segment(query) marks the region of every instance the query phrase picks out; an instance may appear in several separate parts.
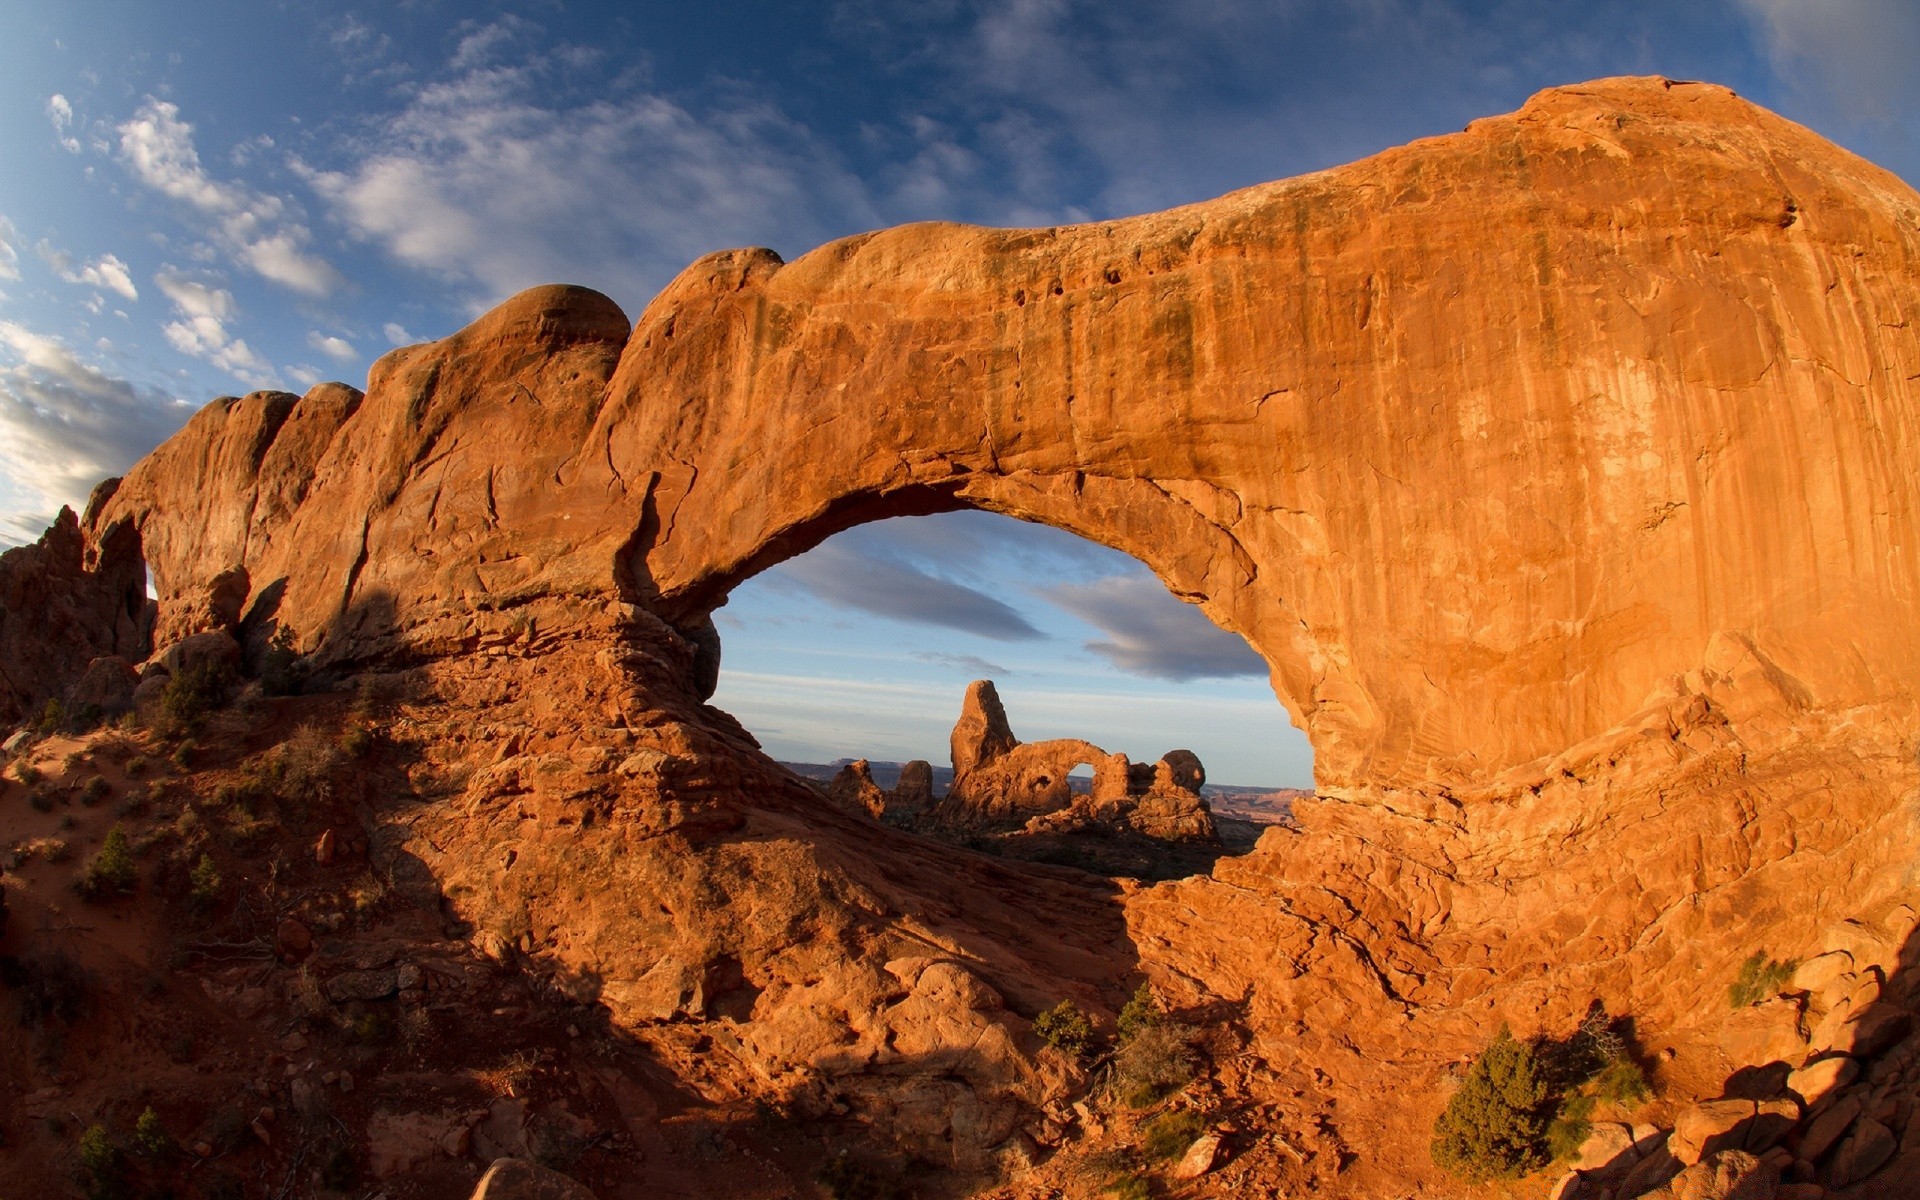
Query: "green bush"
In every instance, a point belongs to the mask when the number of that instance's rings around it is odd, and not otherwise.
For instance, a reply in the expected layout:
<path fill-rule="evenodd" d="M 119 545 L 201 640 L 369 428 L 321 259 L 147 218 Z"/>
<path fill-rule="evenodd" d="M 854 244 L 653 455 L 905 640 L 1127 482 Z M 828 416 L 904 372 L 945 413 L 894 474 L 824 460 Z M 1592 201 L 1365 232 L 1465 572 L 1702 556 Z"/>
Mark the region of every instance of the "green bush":
<path fill-rule="evenodd" d="M 185 737 L 197 732 L 211 713 L 225 704 L 232 681 L 231 673 L 225 666 L 204 660 L 171 676 L 161 693 L 159 730 L 170 736 Z"/>
<path fill-rule="evenodd" d="M 189 900 L 196 908 L 207 908 L 217 903 L 220 898 L 223 880 L 216 863 L 208 854 L 202 852 L 190 874 L 190 885 Z"/>
<path fill-rule="evenodd" d="M 66 722 L 66 715 L 62 706 L 57 699 L 49 699 L 35 723 L 36 731 L 44 735 L 59 731 Z"/>
<path fill-rule="evenodd" d="M 84 805 L 91 806 L 97 804 L 111 793 L 111 785 L 103 776 L 94 775 L 84 786 L 81 793 L 81 800 Z"/>
<path fill-rule="evenodd" d="M 1077 1059 L 1085 1056 L 1092 1046 L 1094 1030 L 1090 1020 L 1071 1000 L 1064 999 L 1052 1008 L 1041 1013 L 1034 1019 L 1033 1030 L 1042 1042 Z"/>
<path fill-rule="evenodd" d="M 137 884 L 137 870 L 124 829 L 116 823 L 110 830 L 99 852 L 89 861 L 76 885 L 84 896 L 91 899 L 132 892 Z"/>
<path fill-rule="evenodd" d="M 1165 1018 L 1150 983 L 1143 982 L 1117 1016 L 1117 1031 L 1120 1044 L 1125 1045 L 1144 1030 L 1158 1026 Z"/>
<path fill-rule="evenodd" d="M 1516 1040 L 1504 1023 L 1487 1049 L 1474 1061 L 1461 1085 L 1436 1122 L 1430 1154 L 1437 1165 L 1466 1179 L 1517 1178 L 1550 1162 L 1547 1135 L 1554 1111 L 1549 1085 L 1531 1047 Z"/>
<path fill-rule="evenodd" d="M 1729 1006 L 1736 1010 L 1752 1005 L 1776 995 L 1791 978 L 1798 965 L 1798 960 L 1770 960 L 1764 951 L 1755 951 L 1742 965 L 1736 979 L 1729 989 Z"/>
<path fill-rule="evenodd" d="M 171 1154 L 175 1148 L 175 1142 L 166 1131 L 156 1111 L 149 1105 L 140 1115 L 136 1123 L 134 1135 L 134 1148 L 140 1154 L 149 1158 L 161 1158 Z"/>
<path fill-rule="evenodd" d="M 1605 1102 L 1623 1106 L 1637 1106 L 1649 1096 L 1651 1088 L 1642 1068 L 1630 1058 L 1623 1055 L 1605 1066 L 1593 1082 L 1597 1098 Z"/>
<path fill-rule="evenodd" d="M 80 1137 L 77 1148 L 80 1164 L 85 1173 L 88 1194 L 95 1200 L 115 1200 L 126 1191 L 121 1169 L 121 1154 L 112 1137 L 104 1125 L 96 1123 L 89 1126 Z"/>
<path fill-rule="evenodd" d="M 1198 1112 L 1188 1109 L 1161 1114 L 1146 1126 L 1142 1148 L 1149 1160 L 1160 1161 L 1172 1159 L 1184 1153 L 1205 1130 L 1205 1122 Z"/>
<path fill-rule="evenodd" d="M 1103 1192 L 1117 1200 L 1150 1200 L 1152 1193 L 1150 1180 L 1132 1172 L 1115 1177 L 1106 1187 Z"/>

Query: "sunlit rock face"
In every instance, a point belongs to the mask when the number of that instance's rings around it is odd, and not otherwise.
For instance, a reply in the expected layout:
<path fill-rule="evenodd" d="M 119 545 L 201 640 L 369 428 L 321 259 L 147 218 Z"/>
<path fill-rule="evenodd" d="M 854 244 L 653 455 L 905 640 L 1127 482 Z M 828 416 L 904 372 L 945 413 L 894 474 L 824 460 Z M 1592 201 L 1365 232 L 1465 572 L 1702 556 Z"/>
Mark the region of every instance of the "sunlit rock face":
<path fill-rule="evenodd" d="M 952 1154 L 979 1168 L 1022 1136 L 1058 1081 L 1022 1056 L 1019 1019 L 1064 994 L 1099 1002 L 1140 971 L 1186 1002 L 1234 997 L 1270 1062 L 1312 1052 L 1349 1055 L 1354 1096 L 1398 1094 L 1370 1073 L 1475 1043 L 1494 1014 L 1551 1023 L 1601 997 L 1676 1038 L 1712 1018 L 1707 998 L 1751 948 L 1813 950 L 1821 926 L 1890 897 L 1904 860 L 1920 650 L 1916 461 L 1920 461 L 1920 197 L 1886 173 L 1717 86 L 1625 78 L 1543 92 L 1517 112 L 1344 167 L 1141 218 L 1037 231 L 918 224 L 831 243 L 787 265 L 768 250 L 724 251 L 693 264 L 630 323 L 613 301 L 577 287 L 534 288 L 442 341 L 393 351 L 366 387 L 217 402 L 136 468 L 85 525 L 93 549 L 139 534 L 159 597 L 158 641 L 188 635 L 220 576 L 242 566 L 251 589 L 238 630 L 253 651 L 284 628 L 323 674 L 407 668 L 429 682 L 417 737 L 449 771 L 405 834 L 462 919 L 531 948 L 630 1023 L 728 1020 L 741 1078 L 854 1108 L 924 1138 L 880 1013 L 913 1030 L 928 1071 L 947 1071 L 942 1029 L 993 1045 L 964 1075 L 978 1136 Z M 965 507 L 1045 522 L 1130 553 L 1266 657 L 1278 695 L 1312 739 L 1322 800 L 1210 878 L 1117 894 L 937 849 L 834 810 L 767 760 L 733 720 L 706 705 L 720 648 L 708 616 L 738 581 L 864 520 Z M 964 987 L 922 963 L 932 945 L 971 964 Z"/>

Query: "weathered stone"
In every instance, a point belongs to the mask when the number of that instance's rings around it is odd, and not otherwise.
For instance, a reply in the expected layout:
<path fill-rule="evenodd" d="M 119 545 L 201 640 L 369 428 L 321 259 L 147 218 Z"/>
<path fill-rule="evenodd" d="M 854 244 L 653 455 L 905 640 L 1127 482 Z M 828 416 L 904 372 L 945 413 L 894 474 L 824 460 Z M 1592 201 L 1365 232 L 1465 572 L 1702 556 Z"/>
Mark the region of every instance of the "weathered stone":
<path fill-rule="evenodd" d="M 398 973 L 393 967 L 364 970 L 348 970 L 332 976 L 324 981 L 322 989 L 327 999 L 337 1005 L 355 1001 L 378 1001 L 392 998 L 399 990 Z"/>
<path fill-rule="evenodd" d="M 1844 1055 L 1838 1055 L 1815 1061 L 1791 1073 L 1786 1085 L 1811 1108 L 1831 1093 L 1851 1083 L 1859 1074 L 1858 1061 Z"/>
<path fill-rule="evenodd" d="M 312 951 L 313 941 L 311 933 L 303 923 L 290 917 L 281 921 L 276 930 L 275 946 L 276 952 L 281 958 L 291 962 L 297 962 L 306 958 Z"/>
<path fill-rule="evenodd" d="M 1633 1133 L 1629 1127 L 1621 1123 L 1601 1121 L 1593 1123 L 1572 1164 L 1573 1168 L 1580 1171 L 1604 1172 L 1617 1166 L 1623 1167 L 1638 1159 Z"/>
<path fill-rule="evenodd" d="M 135 691 L 140 683 L 139 672 L 124 658 L 114 655 L 94 659 L 64 698 L 65 710 L 72 715 L 91 713 L 104 716 L 118 715 L 132 709 Z"/>
<path fill-rule="evenodd" d="M 886 812 L 888 794 L 873 781 L 869 762 L 865 759 L 859 759 L 845 764 L 830 782 L 828 796 L 842 806 L 878 818 Z"/>
<path fill-rule="evenodd" d="M 191 670 L 206 668 L 238 670 L 241 654 L 240 646 L 230 634 L 218 631 L 206 631 L 192 634 L 169 646 L 157 657 L 170 674 L 178 675 Z"/>
<path fill-rule="evenodd" d="M 1854 1125 L 1851 1135 L 1841 1145 L 1829 1166 L 1826 1184 L 1831 1189 L 1840 1190 L 1866 1179 L 1887 1162 L 1898 1148 L 1897 1140 L 1886 1126 L 1870 1118 L 1863 1118 Z"/>
<path fill-rule="evenodd" d="M 1659 1189 L 1647 1194 L 1649 1200 L 1775 1200 L 1779 1181 L 1779 1173 L 1776 1167 L 1740 1150 L 1730 1149 L 1716 1152 L 1708 1158 L 1688 1167 Z"/>
<path fill-rule="evenodd" d="M 1206 1133 L 1197 1138 L 1174 1166 L 1170 1173 L 1175 1179 L 1196 1179 L 1214 1169 L 1222 1146 L 1222 1137 L 1213 1133 Z"/>
<path fill-rule="evenodd" d="M 1817 1114 L 1801 1135 L 1797 1150 L 1800 1157 L 1810 1161 L 1817 1160 L 1847 1132 L 1861 1114 L 1862 1106 L 1858 1096 L 1849 1094 L 1843 1096 L 1825 1111 Z"/>
<path fill-rule="evenodd" d="M 969 685 L 964 696 L 961 714 L 951 734 L 951 760 L 956 779 L 1005 755 L 1019 744 L 1009 727 L 1005 711 L 992 681 L 978 679 Z"/>
<path fill-rule="evenodd" d="M 1845 950 L 1833 950 L 1807 959 L 1799 964 L 1791 978 L 1791 987 L 1799 991 L 1818 992 L 1838 978 L 1854 971 L 1854 961 L 1851 953 Z"/>
<path fill-rule="evenodd" d="M 1874 1002 L 1857 1009 L 1835 1010 L 1846 1018 L 1830 1025 L 1824 1020 L 1808 1043 L 1811 1052 L 1818 1054 L 1837 1052 L 1863 1059 L 1871 1059 L 1905 1037 L 1912 1025 L 1912 1015 L 1905 1010 L 1886 1003 Z"/>
<path fill-rule="evenodd" d="M 1736 1150 L 1742 1147 L 1746 1133 L 1746 1127 L 1756 1114 L 1756 1104 L 1752 1100 L 1727 1100 L 1698 1101 L 1684 1109 L 1675 1117 L 1672 1134 L 1666 1148 L 1682 1165 L 1690 1166 L 1723 1150 Z"/>
<path fill-rule="evenodd" d="M 1755 1115 L 1747 1122 L 1741 1147 L 1748 1153 L 1764 1156 L 1801 1120 L 1802 1112 L 1800 1105 L 1791 1099 L 1777 1098 L 1757 1102 Z"/>

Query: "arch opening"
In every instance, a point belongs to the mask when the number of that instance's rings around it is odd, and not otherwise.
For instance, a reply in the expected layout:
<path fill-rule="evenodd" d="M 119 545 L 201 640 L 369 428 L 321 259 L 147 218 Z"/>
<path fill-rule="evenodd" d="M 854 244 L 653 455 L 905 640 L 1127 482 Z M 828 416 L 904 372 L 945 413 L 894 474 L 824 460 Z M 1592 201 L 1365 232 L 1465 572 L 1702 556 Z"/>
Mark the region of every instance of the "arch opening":
<path fill-rule="evenodd" d="M 741 719 L 771 755 L 839 799 L 887 822 L 1017 855 L 1140 876 L 1191 874 L 1196 862 L 1248 849 L 1264 825 L 1283 821 L 1290 798 L 1312 786 L 1311 748 L 1271 689 L 1267 663 L 1243 640 L 1177 597 L 1140 560 L 1057 528 L 970 509 L 848 524 L 736 584 L 713 615 L 724 647 L 714 704 Z M 961 747 L 969 722 L 983 720 L 987 749 Z M 1181 792 L 1185 783 L 1210 817 L 1197 817 Z M 990 679 L 985 703 L 973 692 Z"/>

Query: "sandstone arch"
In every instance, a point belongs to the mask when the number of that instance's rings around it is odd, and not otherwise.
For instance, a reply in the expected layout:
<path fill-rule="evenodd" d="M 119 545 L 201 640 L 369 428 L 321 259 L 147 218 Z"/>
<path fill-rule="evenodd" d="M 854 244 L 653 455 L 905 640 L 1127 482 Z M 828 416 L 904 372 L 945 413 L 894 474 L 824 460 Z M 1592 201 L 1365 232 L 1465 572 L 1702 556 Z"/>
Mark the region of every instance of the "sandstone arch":
<path fill-rule="evenodd" d="M 1725 636 L 1745 640 L 1826 708 L 1912 704 L 1920 641 L 1907 614 L 1920 594 L 1915 501 L 1915 196 L 1894 178 L 1714 86 L 1620 79 L 1543 93 L 1518 112 L 1345 167 L 1149 217 L 1043 231 L 916 225 L 835 242 L 784 266 L 768 251 L 728 251 L 697 262 L 650 304 L 631 330 L 611 302 L 577 290 L 535 289 L 445 341 L 392 353 L 374 367 L 366 402 L 262 400 L 204 414 L 131 476 L 99 519 L 132 518 L 145 532 L 164 606 L 240 559 L 258 583 L 287 578 L 286 617 L 310 638 L 375 588 L 395 596 L 413 649 L 457 650 L 472 612 L 529 595 L 624 595 L 691 631 L 737 580 L 865 519 L 970 506 L 1052 524 L 1132 554 L 1268 658 L 1276 691 L 1314 743 L 1321 788 L 1483 784 L 1626 723 Z M 255 495 L 272 445 L 286 500 Z M 218 482 L 191 498 L 173 496 L 186 466 Z M 291 455 L 273 437 L 279 421 L 310 431 Z M 371 630 L 335 642 L 348 655 L 378 648 Z"/>
<path fill-rule="evenodd" d="M 147 634 L 123 603 L 144 549 L 160 599 L 158 638 L 185 633 L 211 584 L 241 566 L 261 611 L 332 669 L 410 668 L 437 688 L 418 744 L 460 768 L 426 791 L 403 834 L 463 919 L 507 917 L 546 963 L 600 983 L 599 1001 L 629 1024 L 708 1019 L 705 980 L 740 973 L 768 1002 L 739 1032 L 740 1076 L 791 1081 L 805 1055 L 859 1044 L 879 1062 L 904 977 L 946 979 L 913 1005 L 994 985 L 1014 1007 L 963 1026 L 1007 1051 L 959 1091 L 996 1120 L 1046 1091 L 1011 1040 L 1026 1015 L 1070 992 L 1093 1004 L 1134 966 L 1191 1002 L 1240 1004 L 1269 1062 L 1334 1061 L 1412 1145 L 1424 1144 L 1434 1058 L 1476 1047 L 1499 1016 L 1536 1028 L 1601 998 L 1677 1043 L 1714 1044 L 1729 975 L 1753 947 L 1811 956 L 1835 918 L 1888 916 L 1911 861 L 1920 558 L 1913 463 L 1920 460 L 1920 197 L 1884 172 L 1713 86 L 1619 79 L 1542 93 L 1520 111 L 1352 165 L 1166 213 L 1053 231 L 914 226 L 838 242 L 784 265 L 766 251 L 727 251 L 691 266 L 632 323 L 607 297 L 561 286 L 524 292 L 450 337 L 383 357 L 366 387 L 216 401 L 89 512 L 80 556 L 68 521 L 48 546 L 93 642 L 59 647 L 67 664 Z M 737 580 L 862 519 L 962 505 L 1045 521 L 1131 553 L 1261 651 L 1314 748 L 1321 798 L 1215 875 L 1111 894 L 921 843 L 819 803 L 702 699 L 707 614 Z M 605 905 L 589 923 L 544 916 L 579 888 L 581 860 L 625 891 L 675 903 Z M 46 553 L 0 559 L 0 588 L 39 607 L 0 628 L 10 651 L 52 602 L 4 577 L 45 570 Z M 850 1054 L 827 1073 L 903 1124 L 912 1114 Z M 935 973 L 911 942 L 970 964 Z M 1033 912 L 1062 914 L 1035 950 Z M 764 905 L 710 902 L 721 883 Z"/>

